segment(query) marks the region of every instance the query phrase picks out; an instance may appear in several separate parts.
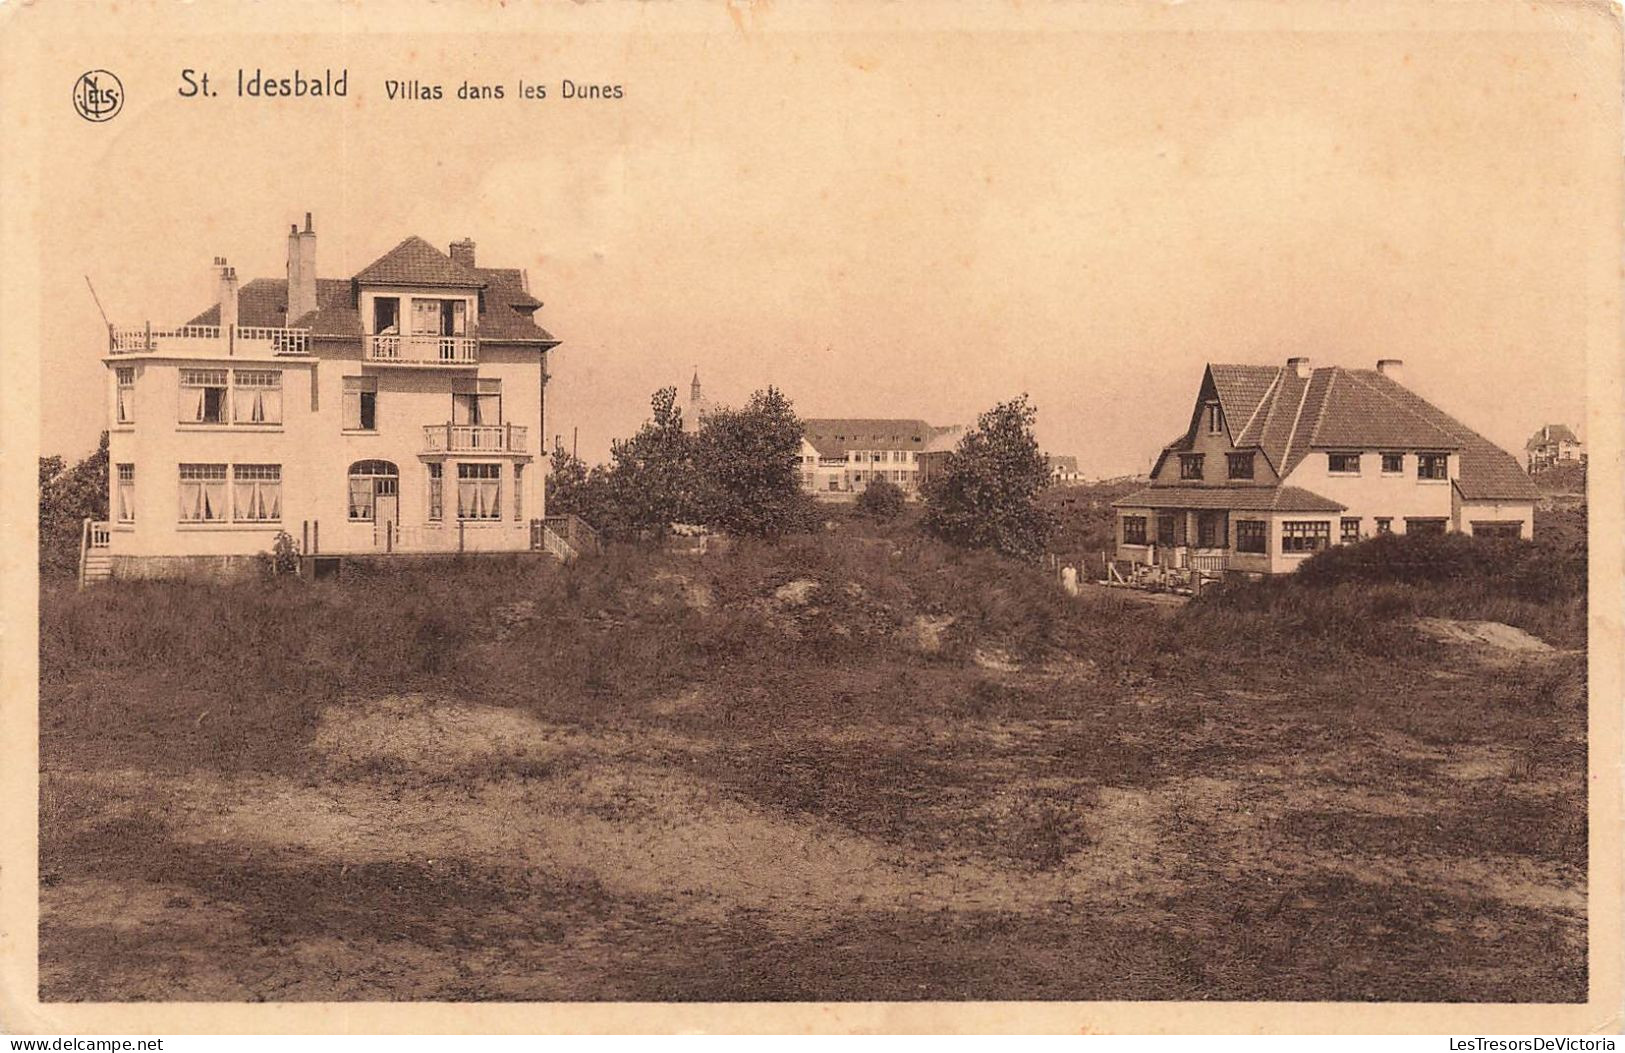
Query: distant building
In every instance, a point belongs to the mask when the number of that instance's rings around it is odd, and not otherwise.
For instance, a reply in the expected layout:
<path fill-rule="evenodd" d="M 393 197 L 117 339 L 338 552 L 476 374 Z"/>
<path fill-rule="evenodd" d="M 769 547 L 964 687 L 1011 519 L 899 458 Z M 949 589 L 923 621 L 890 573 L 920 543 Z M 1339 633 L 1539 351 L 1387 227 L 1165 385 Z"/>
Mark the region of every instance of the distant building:
<path fill-rule="evenodd" d="M 714 408 L 710 400 L 703 396 L 700 378 L 696 369 L 691 382 L 688 404 L 683 410 L 683 428 L 685 432 L 693 434 L 698 432 L 704 418 L 710 414 Z"/>
<path fill-rule="evenodd" d="M 1531 537 L 1537 490 L 1514 457 L 1409 390 L 1400 381 L 1400 361 L 1380 360 L 1376 369 L 1311 368 L 1307 358 L 1291 358 L 1284 367 L 1212 364 L 1205 369 L 1186 430 L 1162 449 L 1148 487 L 1117 500 L 1117 557 L 1133 564 L 1207 573 L 1273 574 L 1293 571 L 1313 552 L 1378 534 L 1463 532 L 1483 536 Z"/>
<path fill-rule="evenodd" d="M 1551 468 L 1584 464 L 1587 456 L 1581 442 L 1570 428 L 1562 424 L 1551 424 L 1541 427 L 1526 443 L 1527 468 L 1531 474 Z"/>
<path fill-rule="evenodd" d="M 1049 460 L 1052 482 L 1058 485 L 1075 483 L 1085 481 L 1079 469 L 1077 457 L 1067 455 L 1050 455 Z"/>
<path fill-rule="evenodd" d="M 962 426 L 937 427 L 917 419 L 839 419 L 814 418 L 805 420 L 801 454 L 802 481 L 804 490 L 830 500 L 862 492 L 875 479 L 891 481 L 910 495 L 918 491 L 921 456 L 939 448 L 951 448 L 963 430 Z"/>

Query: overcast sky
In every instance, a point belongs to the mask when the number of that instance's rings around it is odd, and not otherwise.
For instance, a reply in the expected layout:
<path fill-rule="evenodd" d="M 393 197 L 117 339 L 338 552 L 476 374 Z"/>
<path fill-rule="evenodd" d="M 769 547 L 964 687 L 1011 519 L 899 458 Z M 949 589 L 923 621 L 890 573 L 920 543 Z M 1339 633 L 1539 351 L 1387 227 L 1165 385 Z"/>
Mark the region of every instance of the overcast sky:
<path fill-rule="evenodd" d="M 43 438 L 45 450 L 82 454 L 102 428 L 103 328 L 82 276 L 89 274 L 115 322 L 176 324 L 210 303 L 210 258 L 227 255 L 243 279 L 282 276 L 288 223 L 315 212 L 320 275 L 344 278 L 413 232 L 438 245 L 471 236 L 482 265 L 525 267 L 544 306 L 537 319 L 564 342 L 554 357 L 548 428 L 598 460 L 646 415 L 649 392 L 700 372 L 711 397 L 728 403 L 775 383 L 805 416 L 906 416 L 953 424 L 1023 390 L 1038 404 L 1040 441 L 1095 476 L 1140 471 L 1186 420 L 1204 362 L 1280 363 L 1292 355 L 1357 367 L 1403 357 L 1416 390 L 1515 452 L 1542 422 L 1584 423 L 1584 283 L 1595 235 L 1581 175 L 1614 142 L 1561 33 L 822 33 L 777 32 L 770 17 L 747 32 L 462 38 L 282 42 L 227 37 L 127 47 L 63 39 L 47 62 L 65 86 L 89 66 L 115 68 L 129 93 L 125 111 L 103 126 L 58 113 L 45 175 Z M 288 68 L 348 67 L 350 96 L 342 103 L 238 101 L 228 88 L 238 66 Z M 229 90 L 211 101 L 178 98 L 180 68 L 207 67 Z M 443 84 L 443 102 L 386 101 L 385 77 Z M 560 78 L 623 85 L 619 102 L 557 99 Z M 460 103 L 452 97 L 464 78 L 507 86 L 502 103 Z M 515 99 L 519 80 L 548 85 L 547 101 Z"/>

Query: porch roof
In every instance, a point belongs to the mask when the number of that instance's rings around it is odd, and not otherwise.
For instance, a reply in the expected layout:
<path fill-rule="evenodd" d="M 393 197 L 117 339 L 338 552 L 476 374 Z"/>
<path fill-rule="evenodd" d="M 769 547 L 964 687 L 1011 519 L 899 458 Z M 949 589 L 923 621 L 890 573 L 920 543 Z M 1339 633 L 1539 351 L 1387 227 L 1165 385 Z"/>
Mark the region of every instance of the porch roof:
<path fill-rule="evenodd" d="M 1337 512 L 1345 510 L 1346 506 L 1302 488 L 1289 486 L 1271 487 L 1155 486 L 1143 489 L 1112 502 L 1114 508 L 1194 509 L 1201 510 L 1320 512 Z"/>

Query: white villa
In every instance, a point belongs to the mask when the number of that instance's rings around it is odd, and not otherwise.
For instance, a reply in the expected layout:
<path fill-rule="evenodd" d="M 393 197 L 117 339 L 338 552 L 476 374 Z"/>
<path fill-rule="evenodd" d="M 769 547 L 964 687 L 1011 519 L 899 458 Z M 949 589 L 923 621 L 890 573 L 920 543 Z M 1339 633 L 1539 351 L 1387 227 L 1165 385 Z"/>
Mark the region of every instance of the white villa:
<path fill-rule="evenodd" d="M 532 520 L 543 516 L 543 470 L 535 460 L 543 422 L 547 353 L 559 344 L 533 317 L 540 305 L 523 270 L 478 266 L 473 241 L 456 241 L 444 254 L 417 236 L 408 238 L 348 279 L 317 278 L 316 232 L 308 215 L 288 233 L 286 277 L 239 282 L 233 266 L 216 257 L 216 303 L 179 327 L 111 326 L 107 356 L 111 520 L 86 529 L 92 577 L 161 574 L 203 558 L 250 556 L 270 550 L 279 531 L 292 535 L 306 555 L 523 550 L 532 547 Z"/>
<path fill-rule="evenodd" d="M 962 426 L 933 426 L 919 419 L 810 418 L 803 421 L 804 431 L 800 454 L 801 485 L 806 492 L 825 499 L 846 500 L 864 491 L 877 478 L 892 482 L 911 496 L 918 491 L 922 457 L 932 451 L 952 449 L 963 432 Z"/>
<path fill-rule="evenodd" d="M 1458 531 L 1480 536 L 1532 537 L 1536 490 L 1517 459 L 1403 386 L 1399 359 L 1380 360 L 1374 369 L 1312 368 L 1307 358 L 1290 358 L 1284 367 L 1211 364 L 1204 372 L 1187 429 L 1161 451 L 1151 473 L 1151 485 L 1117 501 L 1117 556 L 1138 574 L 1147 568 L 1212 575 L 1288 573 L 1316 551 L 1379 534 Z"/>

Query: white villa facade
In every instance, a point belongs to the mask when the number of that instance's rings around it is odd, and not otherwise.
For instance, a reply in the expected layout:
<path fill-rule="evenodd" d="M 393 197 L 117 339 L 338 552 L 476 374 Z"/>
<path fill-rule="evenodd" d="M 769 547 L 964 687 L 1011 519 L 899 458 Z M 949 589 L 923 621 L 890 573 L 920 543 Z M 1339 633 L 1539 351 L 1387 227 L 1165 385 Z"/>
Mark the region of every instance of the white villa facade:
<path fill-rule="evenodd" d="M 1187 430 L 1159 453 L 1148 487 L 1115 501 L 1117 556 L 1137 571 L 1148 567 L 1213 575 L 1290 573 L 1316 551 L 1380 534 L 1453 531 L 1482 536 L 1532 537 L 1536 489 L 1515 458 L 1402 385 L 1399 360 L 1380 360 L 1375 370 L 1311 367 L 1308 358 L 1292 358 L 1282 367 L 1212 364 L 1205 370 Z"/>
<path fill-rule="evenodd" d="M 106 357 L 110 519 L 88 532 L 113 577 L 166 573 L 174 562 L 249 556 L 270 550 L 279 531 L 292 535 L 306 555 L 521 550 L 531 548 L 531 520 L 543 517 L 543 471 L 536 455 L 542 427 L 546 354 L 559 343 L 532 319 L 539 306 L 523 271 L 477 267 L 473 241 L 457 242 L 445 253 L 412 236 L 347 280 L 316 278 L 316 235 L 307 213 L 304 228 L 289 231 L 286 279 L 258 279 L 240 287 L 233 267 L 216 258 L 217 303 L 180 327 L 112 326 Z"/>

